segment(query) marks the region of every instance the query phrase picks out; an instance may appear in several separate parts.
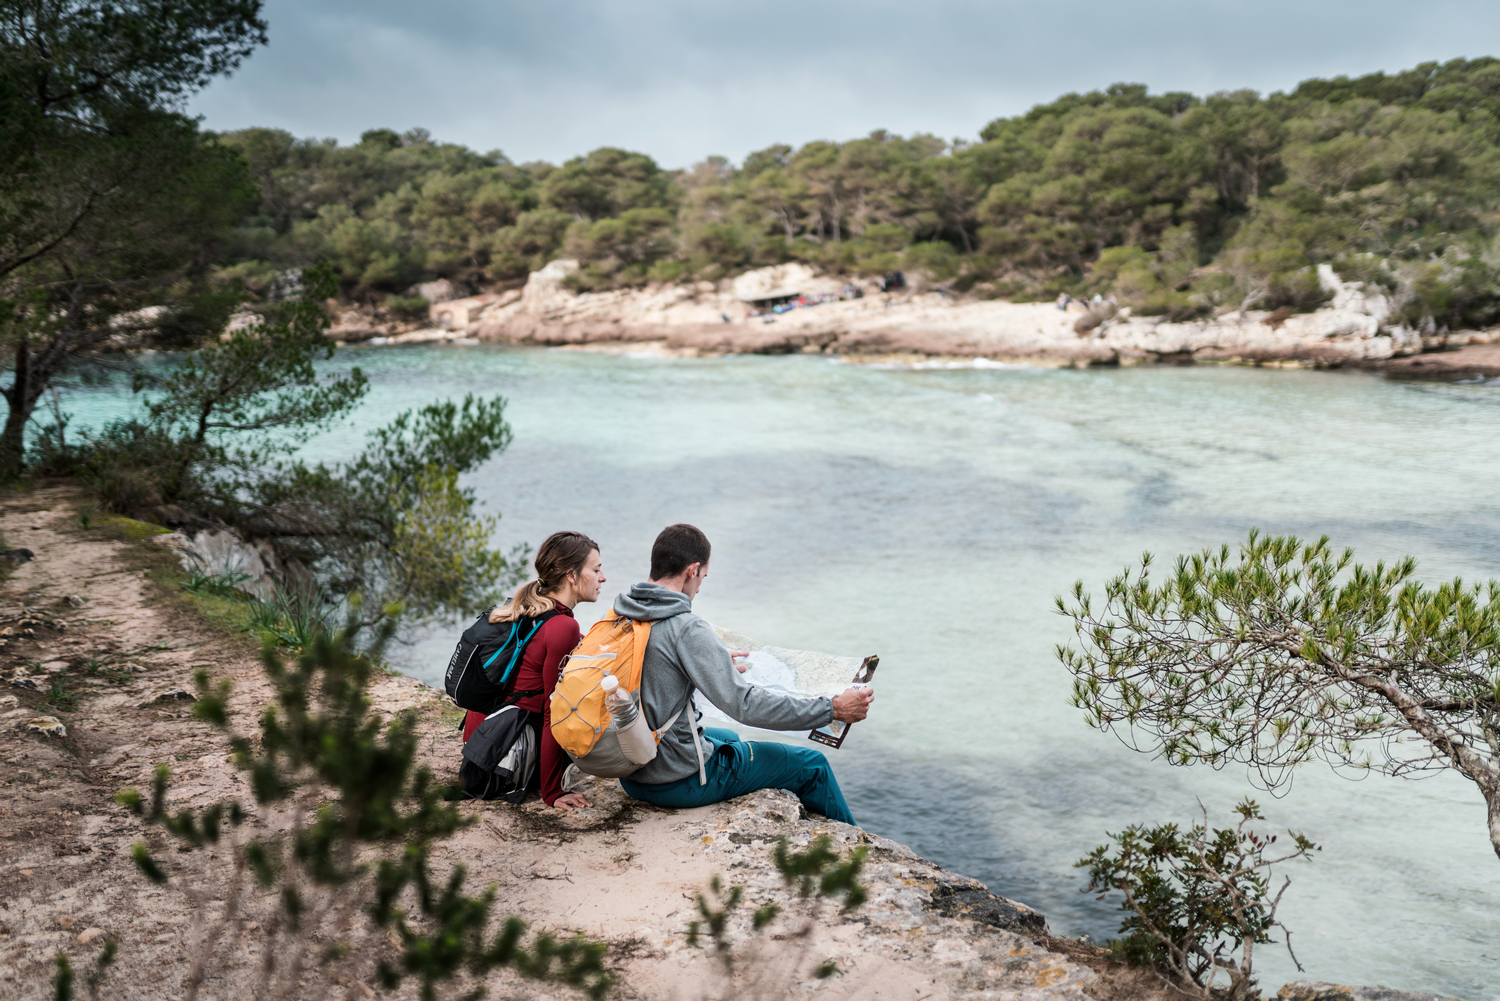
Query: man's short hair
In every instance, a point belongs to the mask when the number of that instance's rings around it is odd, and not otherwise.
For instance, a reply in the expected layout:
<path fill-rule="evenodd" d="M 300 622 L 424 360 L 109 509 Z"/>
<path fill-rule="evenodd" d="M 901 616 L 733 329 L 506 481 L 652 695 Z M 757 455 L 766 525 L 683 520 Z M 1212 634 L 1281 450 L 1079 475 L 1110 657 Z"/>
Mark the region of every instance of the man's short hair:
<path fill-rule="evenodd" d="M 677 576 L 694 563 L 708 564 L 710 558 L 711 546 L 705 534 L 694 526 L 687 524 L 674 524 L 662 530 L 654 542 L 652 549 L 650 579 L 661 580 Z"/>

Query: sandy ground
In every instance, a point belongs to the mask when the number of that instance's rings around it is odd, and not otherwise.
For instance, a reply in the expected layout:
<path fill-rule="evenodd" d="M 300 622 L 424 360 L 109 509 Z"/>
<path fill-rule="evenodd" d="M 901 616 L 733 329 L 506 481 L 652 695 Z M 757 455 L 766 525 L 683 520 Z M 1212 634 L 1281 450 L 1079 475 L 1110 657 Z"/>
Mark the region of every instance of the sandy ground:
<path fill-rule="evenodd" d="M 147 785 L 158 762 L 172 766 L 171 806 L 201 807 L 229 795 L 251 802 L 244 780 L 229 761 L 224 735 L 191 718 L 188 703 L 166 693 L 191 686 L 195 668 L 234 682 L 230 710 L 237 729 L 250 732 L 270 693 L 251 640 L 206 625 L 173 582 L 174 556 L 125 525 L 82 527 L 76 510 L 86 500 L 74 487 L 56 486 L 0 499 L 0 525 L 8 544 L 37 554 L 0 585 L 0 694 L 17 700 L 0 706 L 0 998 L 50 998 L 55 954 L 68 953 L 82 980 L 107 937 L 119 941 L 119 957 L 98 996 L 135 999 L 178 998 L 203 928 L 219 911 L 233 871 L 228 844 L 208 853 L 186 851 L 112 802 L 119 787 Z M 711 998 L 930 999 L 1152 999 L 1172 996 L 1148 974 L 1107 964 L 1093 949 L 1047 936 L 1042 917 L 869 832 L 805 815 L 791 795 L 772 790 L 697 811 L 666 811 L 628 800 L 613 781 L 585 785 L 594 807 L 571 814 L 528 804 L 472 803 L 463 806 L 475 823 L 434 850 L 435 872 L 466 865 L 469 892 L 496 887 L 499 914 L 517 913 L 533 927 L 607 940 L 617 997 L 694 1000 Z M 870 902 L 848 917 L 782 886 L 769 858 L 777 837 L 802 845 L 827 833 L 843 852 L 867 845 Z M 444 697 L 409 678 L 390 675 L 371 691 L 375 712 L 388 716 L 411 707 L 420 712 L 423 760 L 445 779 L 457 769 L 457 713 Z M 204 997 L 251 997 L 265 954 L 272 901 L 252 897 L 210 972 Z M 695 899 L 715 875 L 746 889 L 747 902 L 730 928 L 739 962 L 731 975 L 706 947 L 688 947 L 684 934 Z M 396 947 L 346 913 L 353 953 L 325 979 L 309 978 L 279 997 L 376 997 L 373 961 Z M 490 976 L 490 997 L 567 998 L 576 993 L 498 973 Z M 130 857 L 131 846 L 145 839 L 173 880 L 159 888 L 141 877 Z M 751 934 L 748 912 L 769 901 L 785 911 L 764 934 Z M 50 715 L 66 726 L 66 737 L 34 732 L 26 723 Z M 272 834 L 287 818 L 262 813 L 248 829 Z M 814 967 L 831 959 L 842 973 L 825 981 L 809 978 Z M 196 904 L 181 888 L 201 887 Z"/>

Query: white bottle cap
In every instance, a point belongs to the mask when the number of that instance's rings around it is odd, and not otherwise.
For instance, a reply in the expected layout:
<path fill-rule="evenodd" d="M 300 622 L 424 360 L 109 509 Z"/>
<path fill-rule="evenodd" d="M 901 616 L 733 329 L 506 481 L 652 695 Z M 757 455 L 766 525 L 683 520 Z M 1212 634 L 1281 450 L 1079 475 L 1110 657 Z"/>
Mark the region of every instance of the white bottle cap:
<path fill-rule="evenodd" d="M 618 687 L 618 680 L 613 675 L 605 674 L 599 685 L 606 695 L 613 693 Z"/>

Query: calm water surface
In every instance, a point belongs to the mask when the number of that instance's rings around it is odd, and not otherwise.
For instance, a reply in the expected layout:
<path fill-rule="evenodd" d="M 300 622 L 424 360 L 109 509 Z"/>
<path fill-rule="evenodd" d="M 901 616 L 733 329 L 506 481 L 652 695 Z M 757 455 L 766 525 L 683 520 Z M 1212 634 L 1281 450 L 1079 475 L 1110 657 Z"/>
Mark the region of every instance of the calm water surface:
<path fill-rule="evenodd" d="M 471 392 L 505 394 L 516 442 L 470 480 L 491 511 L 503 512 L 499 544 L 536 543 L 557 528 L 585 530 L 604 545 L 605 599 L 646 575 L 650 542 L 663 524 L 690 520 L 714 541 L 712 572 L 695 607 L 707 618 L 770 643 L 882 657 L 875 712 L 831 758 L 862 824 L 1046 913 L 1055 933 L 1110 938 L 1117 930 L 1115 910 L 1085 894 L 1073 862 L 1130 822 L 1190 821 L 1200 798 L 1219 822 L 1251 787 L 1242 769 L 1171 768 L 1088 728 L 1068 703 L 1069 679 L 1052 652 L 1069 634 L 1051 599 L 1081 578 L 1093 589 L 1147 549 L 1162 557 L 1242 538 L 1249 528 L 1330 537 L 1368 561 L 1415 553 L 1423 579 L 1500 577 L 1500 505 L 1494 492 L 1500 448 L 1500 388 L 1401 383 L 1363 374 L 1208 368 L 1071 371 L 1016 367 L 885 369 L 804 357 L 680 359 L 567 351 L 454 346 L 341 351 L 335 366 L 362 365 L 374 386 L 356 419 L 309 448 L 332 459 L 358 450 L 364 431 L 409 406 Z M 1259 795 L 1269 827 L 1300 829 L 1324 847 L 1314 863 L 1294 865 L 1282 913 L 1309 978 L 1451 993 L 1471 1001 L 1500 1000 L 1500 865 L 1488 844 L 1480 795 L 1460 778 L 1346 781 L 1320 766 L 1304 769 L 1285 799 Z M 409 672 L 437 684 L 454 638 L 443 629 L 397 654 Z M 1256 963 L 1267 991 L 1299 976 L 1283 948 L 1263 945 Z M 81 419 L 120 403 L 98 394 L 69 401 Z M 580 607 L 585 627 L 608 605 Z"/>

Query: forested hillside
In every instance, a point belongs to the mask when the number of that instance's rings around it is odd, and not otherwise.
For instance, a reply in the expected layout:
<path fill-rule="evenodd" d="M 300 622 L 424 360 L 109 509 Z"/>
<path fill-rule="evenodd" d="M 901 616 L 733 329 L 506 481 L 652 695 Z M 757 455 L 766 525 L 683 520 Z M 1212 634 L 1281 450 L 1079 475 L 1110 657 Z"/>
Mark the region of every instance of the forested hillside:
<path fill-rule="evenodd" d="M 903 267 L 975 295 L 1032 298 L 1108 290 L 1143 312 L 1187 317 L 1229 306 L 1312 308 L 1322 299 L 1312 266 L 1327 261 L 1348 278 L 1379 281 L 1395 292 L 1411 322 L 1452 327 L 1493 324 L 1500 314 L 1500 59 L 1483 57 L 1352 79 L 1307 80 L 1289 93 L 1150 94 L 1140 84 L 1069 96 L 986 126 L 977 144 L 876 132 L 863 139 L 761 149 L 738 166 L 715 156 L 682 171 L 665 170 L 643 154 L 604 148 L 561 164 L 513 163 L 499 152 L 480 153 L 434 140 L 424 131 L 371 130 L 353 147 L 253 128 L 219 137 L 245 156 L 261 192 L 256 212 L 238 228 L 225 275 L 262 289 L 279 269 L 324 258 L 335 263 L 350 298 L 399 310 L 422 308 L 404 297 L 415 282 L 444 276 L 470 289 L 513 286 L 554 256 L 576 256 L 585 266 L 572 280 L 581 289 L 718 277 L 763 264 L 799 259 L 837 272 L 868 273 Z"/>

